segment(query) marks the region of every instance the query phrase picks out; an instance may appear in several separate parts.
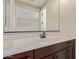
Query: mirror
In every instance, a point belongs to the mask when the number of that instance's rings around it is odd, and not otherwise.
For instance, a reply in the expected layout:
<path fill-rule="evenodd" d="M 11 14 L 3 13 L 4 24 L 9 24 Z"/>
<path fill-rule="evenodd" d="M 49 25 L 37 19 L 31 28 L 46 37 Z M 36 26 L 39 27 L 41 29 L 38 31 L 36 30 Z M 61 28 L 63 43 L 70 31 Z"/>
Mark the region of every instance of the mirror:
<path fill-rule="evenodd" d="M 4 16 L 3 17 L 3 21 L 4 31 L 8 31 L 9 29 L 10 17 L 10 0 L 3 0 L 3 12 Z"/>
<path fill-rule="evenodd" d="M 9 15 L 11 16 L 8 17 L 8 14 L 6 14 L 4 15 L 6 16 L 5 19 L 7 22 L 8 23 L 4 22 L 8 25 L 4 27 L 8 28 L 7 31 L 59 31 L 59 26 L 60 28 L 59 23 L 60 17 L 59 13 L 60 15 L 60 9 L 59 11 L 60 7 L 59 9 L 60 5 L 58 4 L 60 4 L 59 0 L 5 0 L 10 2 L 8 7 L 5 6 L 5 7 L 10 9 L 10 11 L 9 12 L 5 9 L 6 12 L 10 14 Z M 8 19 L 9 17 L 11 19 Z"/>
<path fill-rule="evenodd" d="M 36 31 L 40 30 L 40 10 L 35 7 L 28 5 L 27 4 L 27 3 L 22 2 L 18 0 L 16 2 L 16 17 L 17 23 L 16 23 L 17 25 L 16 29 L 17 27 L 17 31 Z"/>

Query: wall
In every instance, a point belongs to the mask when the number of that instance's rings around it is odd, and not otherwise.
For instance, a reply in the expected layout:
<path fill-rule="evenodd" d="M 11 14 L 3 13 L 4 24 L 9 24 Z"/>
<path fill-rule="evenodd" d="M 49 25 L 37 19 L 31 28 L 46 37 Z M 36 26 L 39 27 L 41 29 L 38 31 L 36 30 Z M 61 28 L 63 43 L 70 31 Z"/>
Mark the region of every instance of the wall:
<path fill-rule="evenodd" d="M 74 36 L 75 38 L 75 30 L 76 32 L 75 27 L 75 22 L 76 24 L 75 20 L 76 22 L 75 15 L 75 0 L 60 0 L 60 32 L 48 32 L 47 36 L 48 34 L 48 37 L 59 36 L 64 36 L 62 35 L 67 36 Z M 21 44 L 18 42 L 22 42 L 19 40 L 22 39 L 20 40 L 25 39 L 24 42 L 28 42 L 29 40 L 29 38 L 36 39 L 40 38 L 40 32 L 36 33 L 37 32 L 29 32 L 31 33 L 27 32 L 29 33 L 9 33 L 11 34 L 7 33 L 5 34 L 4 32 L 4 48 L 6 49 L 14 47 L 16 44 L 17 43 Z"/>
<path fill-rule="evenodd" d="M 45 28 L 45 26 L 48 31 L 51 30 L 52 31 L 52 30 L 61 30 L 59 29 L 60 26 L 59 26 L 60 14 L 59 13 L 60 13 L 60 10 L 59 10 L 60 8 L 59 7 L 60 5 L 59 5 L 60 4 L 60 1 L 59 0 L 50 0 L 41 9 L 42 12 L 41 13 L 43 13 L 43 15 L 40 16 L 43 17 L 45 15 L 44 13 L 45 13 L 45 9 L 46 9 L 46 21 L 44 20 L 45 19 L 45 17 L 42 20 L 43 22 L 42 26 L 43 26 L 43 28 Z M 43 24 L 46 24 L 46 25 L 43 25 Z M 46 23 L 45 22 L 46 22 Z"/>
<path fill-rule="evenodd" d="M 49 0 L 47 4 L 47 30 L 59 30 L 59 22 L 60 18 L 59 14 L 60 10 L 59 11 L 60 7 L 59 9 L 59 2 L 60 4 L 59 0 Z"/>
<path fill-rule="evenodd" d="M 61 32 L 70 33 L 75 33 L 76 31 L 76 1 L 74 0 L 60 0 L 60 30 Z"/>

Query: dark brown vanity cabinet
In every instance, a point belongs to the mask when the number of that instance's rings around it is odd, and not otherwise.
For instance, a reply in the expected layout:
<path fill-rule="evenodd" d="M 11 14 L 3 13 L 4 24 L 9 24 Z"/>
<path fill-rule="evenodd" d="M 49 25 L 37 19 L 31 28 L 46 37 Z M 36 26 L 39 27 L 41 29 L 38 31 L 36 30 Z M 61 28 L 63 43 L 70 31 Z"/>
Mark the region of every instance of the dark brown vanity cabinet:
<path fill-rule="evenodd" d="M 53 54 L 46 57 L 40 59 L 55 59 L 55 55 Z"/>
<path fill-rule="evenodd" d="M 28 51 L 30 52 L 26 52 L 13 55 L 12 56 L 4 57 L 4 59 L 33 59 L 33 51 Z"/>
<path fill-rule="evenodd" d="M 61 51 L 56 53 L 56 55 L 55 59 L 66 59 L 65 55 L 67 54 L 65 52 L 67 51 L 65 49 Z"/>
<path fill-rule="evenodd" d="M 6 59 L 75 59 L 75 40 L 71 40 L 69 41 L 68 41 L 56 44 L 45 47 L 33 50 L 33 51 L 26 52 L 14 55 L 6 57 L 3 58 Z"/>
<path fill-rule="evenodd" d="M 52 54 L 44 58 L 41 59 L 65 59 L 65 50 L 63 50 L 54 54 Z"/>
<path fill-rule="evenodd" d="M 75 59 L 75 40 L 71 40 L 70 42 L 69 40 L 67 46 L 68 44 L 68 48 L 66 50 L 66 56 L 67 58 L 65 59 Z"/>
<path fill-rule="evenodd" d="M 35 50 L 35 59 L 43 59 L 43 58 L 48 58 L 48 57 L 53 58 L 55 53 L 56 56 L 55 57 L 60 54 L 59 53 L 61 53 L 62 55 L 65 55 L 63 53 L 65 53 L 64 49 L 66 49 L 67 48 L 67 42 L 62 42 L 62 43 L 54 44 L 55 45 L 47 46 L 48 47 L 40 48 L 40 49 L 37 49 Z M 53 54 L 53 57 L 52 57 Z M 64 51 L 64 52 L 63 51 Z M 63 53 L 62 52 L 63 52 Z M 58 53 L 58 54 L 57 54 Z"/>
<path fill-rule="evenodd" d="M 68 45 L 64 47 L 67 47 L 60 50 L 59 51 L 49 55 L 42 58 L 39 59 L 75 59 L 75 43 L 74 45 L 75 41 L 69 41 L 71 42 L 70 44 L 68 40 L 67 44 Z M 59 45 L 60 45 L 60 44 L 59 43 Z M 57 48 L 58 48 L 58 47 L 57 46 Z"/>
<path fill-rule="evenodd" d="M 66 55 L 66 59 L 74 59 L 73 56 L 73 47 L 70 47 L 65 50 L 67 50 Z"/>

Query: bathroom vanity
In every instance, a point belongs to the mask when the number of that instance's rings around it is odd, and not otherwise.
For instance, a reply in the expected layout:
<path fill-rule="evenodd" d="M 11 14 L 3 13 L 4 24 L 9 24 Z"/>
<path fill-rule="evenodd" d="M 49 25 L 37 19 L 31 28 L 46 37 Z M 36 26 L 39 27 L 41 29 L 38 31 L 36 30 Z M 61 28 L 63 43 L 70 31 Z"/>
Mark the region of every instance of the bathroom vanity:
<path fill-rule="evenodd" d="M 71 40 L 59 42 L 55 44 L 51 45 L 38 48 L 28 51 L 27 51 L 20 53 L 19 53 L 12 55 L 4 57 L 4 59 L 75 59 L 75 39 L 73 39 Z"/>
<path fill-rule="evenodd" d="M 76 29 L 75 31 L 75 22 L 76 24 L 75 19 L 76 19 L 75 16 L 75 0 L 4 0 L 4 25 L 3 23 L 4 29 L 4 49 L 3 56 L 4 54 L 4 59 L 75 59 L 75 39 L 72 37 L 69 36 L 73 36 L 75 33 Z M 43 33 L 43 36 L 42 34 L 40 39 L 38 35 L 39 34 L 42 32 L 51 32 L 51 33 L 52 34 L 48 33 L 49 35 L 46 37 L 45 35 L 47 34 Z M 54 35 L 51 35 L 55 32 L 57 34 L 55 38 Z M 12 43 L 13 44 L 9 47 L 5 47 L 11 44 L 8 44 L 8 43 Z M 53 38 L 48 38 L 48 37 L 52 37 Z M 27 38 L 31 38 L 30 40 Z M 11 40 L 11 42 L 8 41 L 9 40 Z M 43 39 L 41 38 L 45 38 L 46 39 Z M 74 35 L 74 38 L 76 36 Z M 5 42 L 7 41 L 7 43 Z M 29 33 L 30 32 L 32 33 Z"/>

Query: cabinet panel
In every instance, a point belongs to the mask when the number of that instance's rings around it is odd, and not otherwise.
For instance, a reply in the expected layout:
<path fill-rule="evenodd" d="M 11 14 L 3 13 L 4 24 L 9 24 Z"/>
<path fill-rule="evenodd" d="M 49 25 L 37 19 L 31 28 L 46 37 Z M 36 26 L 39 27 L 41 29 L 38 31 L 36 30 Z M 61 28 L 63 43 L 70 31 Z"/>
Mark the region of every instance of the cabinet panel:
<path fill-rule="evenodd" d="M 40 58 L 43 59 L 65 59 L 65 50 L 63 50 L 61 51 L 56 53 L 48 56 L 44 58 Z"/>
<path fill-rule="evenodd" d="M 71 40 L 67 42 L 67 45 L 68 47 L 76 45 L 75 44 L 75 40 Z"/>
<path fill-rule="evenodd" d="M 55 54 L 51 54 L 53 55 L 50 55 L 44 58 L 40 58 L 43 59 L 55 59 Z"/>
<path fill-rule="evenodd" d="M 67 48 L 67 42 L 63 42 L 63 43 L 56 44 L 51 46 L 46 47 L 35 50 L 35 59 L 39 59 L 43 57 L 51 54 L 57 52 L 66 48 Z"/>
<path fill-rule="evenodd" d="M 76 40 L 72 40 L 74 41 L 73 46 L 73 59 L 76 59 L 76 49 L 75 51 L 76 47 Z"/>
<path fill-rule="evenodd" d="M 73 47 L 68 47 L 67 50 L 66 56 L 67 58 L 65 59 L 74 59 L 73 56 L 74 58 L 73 53 Z"/>
<path fill-rule="evenodd" d="M 56 55 L 55 59 L 67 59 L 65 58 L 66 56 L 66 52 L 65 54 L 66 50 L 67 49 L 63 50 L 59 52 L 56 53 Z"/>
<path fill-rule="evenodd" d="M 10 56 L 9 57 L 5 57 L 2 59 L 14 59 L 14 58 Z"/>
<path fill-rule="evenodd" d="M 33 59 L 33 51 L 29 51 L 31 52 L 27 52 L 15 55 L 15 57 L 14 55 L 15 59 Z"/>
<path fill-rule="evenodd" d="M 76 40 L 75 39 L 67 42 L 68 47 L 67 50 L 67 59 L 75 59 L 75 44 Z"/>
<path fill-rule="evenodd" d="M 18 54 L 6 57 L 3 58 L 6 59 L 33 59 L 33 51 L 29 51 L 29 52 L 20 53 Z"/>

